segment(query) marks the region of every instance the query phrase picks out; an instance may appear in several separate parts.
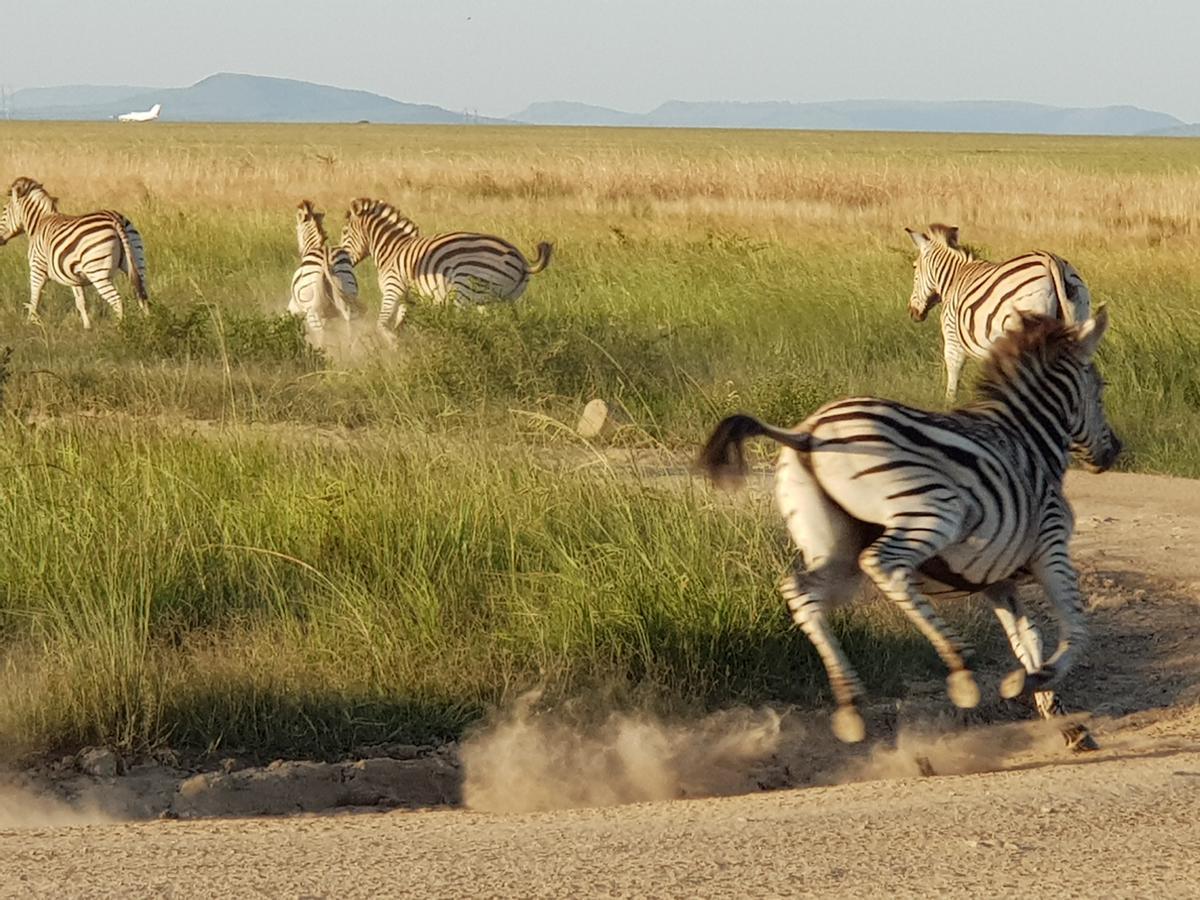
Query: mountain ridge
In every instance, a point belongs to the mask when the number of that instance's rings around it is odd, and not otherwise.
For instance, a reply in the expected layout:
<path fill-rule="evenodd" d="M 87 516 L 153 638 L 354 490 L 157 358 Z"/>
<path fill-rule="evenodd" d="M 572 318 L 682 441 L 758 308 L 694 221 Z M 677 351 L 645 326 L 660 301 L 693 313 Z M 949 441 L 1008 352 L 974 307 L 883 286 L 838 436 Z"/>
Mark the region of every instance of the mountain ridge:
<path fill-rule="evenodd" d="M 147 108 L 158 102 L 163 105 L 162 121 L 255 122 L 307 122 L 318 123 L 368 121 L 390 124 L 450 124 L 501 121 L 456 113 L 434 105 L 406 103 L 375 93 L 285 78 L 222 72 L 216 73 L 186 87 L 164 88 L 134 88 L 132 93 L 115 95 L 116 86 L 84 86 L 27 89 L 13 93 L 13 118 L 103 120 L 131 110 Z M 60 101 L 75 90 L 77 99 L 40 106 L 27 106 L 20 102 L 25 91 L 48 92 Z M 96 96 L 104 97 L 98 102 L 89 99 Z"/>
<path fill-rule="evenodd" d="M 809 102 L 773 101 L 674 101 L 668 101 L 645 113 L 630 113 L 605 107 L 561 101 L 536 102 L 507 118 L 530 124 L 577 125 L 625 125 L 653 127 L 738 128 L 986 133 L 1028 133 L 1058 135 L 1137 135 L 1187 126 L 1175 116 L 1130 105 L 1095 107 L 1061 107 L 1018 101 L 930 101 L 852 100 Z"/>
<path fill-rule="evenodd" d="M 219 72 L 184 87 L 160 88 L 112 85 L 76 85 L 25 88 L 8 95 L 6 111 L 10 118 L 102 120 L 163 103 L 163 121 L 333 123 L 368 121 L 387 124 L 458 124 L 469 123 L 628 127 L 987 133 L 1022 133 L 1056 135 L 1197 135 L 1200 127 L 1171 115 L 1126 104 L 1097 107 L 1061 107 L 1019 101 L 908 101 L 863 99 L 830 101 L 666 101 L 648 112 L 637 113 L 573 101 L 538 101 L 506 118 L 472 116 L 430 104 L 407 103 L 376 93 L 286 78 Z"/>

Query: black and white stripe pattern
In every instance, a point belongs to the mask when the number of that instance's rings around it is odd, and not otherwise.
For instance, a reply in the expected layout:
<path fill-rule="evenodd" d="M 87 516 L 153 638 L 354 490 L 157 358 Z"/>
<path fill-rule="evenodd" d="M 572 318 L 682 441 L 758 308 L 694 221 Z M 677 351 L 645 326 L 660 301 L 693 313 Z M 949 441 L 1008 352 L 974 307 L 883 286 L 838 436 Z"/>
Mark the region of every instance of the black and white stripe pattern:
<path fill-rule="evenodd" d="M 533 264 L 512 244 L 496 236 L 456 231 L 422 238 L 416 225 L 386 202 L 360 198 L 351 202 L 342 242 L 355 265 L 368 256 L 374 256 L 382 295 L 378 326 L 386 335 L 399 328 L 406 314 L 406 300 L 413 295 L 438 303 L 454 302 L 460 308 L 495 301 L 516 301 L 527 287 L 530 275 L 542 271 L 551 260 L 552 244 L 540 243 Z"/>
<path fill-rule="evenodd" d="M 348 322 L 362 314 L 362 308 L 358 299 L 358 286 L 350 256 L 341 246 L 329 247 L 324 226 L 324 214 L 314 209 L 311 201 L 305 200 L 298 204 L 296 218 L 297 242 L 300 255 L 300 264 L 293 276 L 288 310 L 291 314 L 304 317 L 309 330 L 319 343 L 323 340 L 325 321 L 340 316 Z"/>
<path fill-rule="evenodd" d="M 843 741 L 860 741 L 865 729 L 856 706 L 864 690 L 827 624 L 826 608 L 854 599 L 863 572 L 912 619 L 949 667 L 949 697 L 960 707 L 975 707 L 980 695 L 967 665 L 968 649 L 946 626 L 929 603 L 929 595 L 960 596 L 982 591 L 993 605 L 1023 667 L 1005 678 L 1000 693 L 1011 698 L 1033 690 L 1044 716 L 1059 710 L 1050 690 L 1067 674 L 1087 636 L 1077 575 L 1067 552 L 1074 521 L 1061 485 L 1072 449 L 1090 466 L 1100 471 L 1114 463 L 1121 446 L 1105 417 L 1101 397 L 1103 384 L 1092 359 L 1109 321 L 1103 308 L 1096 317 L 1074 327 L 1046 317 L 1022 319 L 1023 327 L 1000 338 L 987 360 L 976 400 L 950 413 L 930 412 L 867 396 L 829 403 L 791 431 L 767 425 L 745 414 L 728 417 L 717 426 L 701 455 L 700 464 L 716 479 L 744 472 L 742 441 L 763 434 L 783 444 L 776 471 L 776 498 L 806 569 L 785 574 L 780 587 L 795 621 L 812 641 L 825 665 L 838 708 L 833 727 Z M 1042 585 L 1057 611 L 1060 627 L 1058 648 L 1048 660 L 1042 660 L 1040 636 L 1025 615 L 1015 590 L 1015 578 L 1031 573 Z M 1087 737 L 1078 727 L 1067 736 L 1077 745 Z"/>
<path fill-rule="evenodd" d="M 1017 325 L 1022 314 L 1042 315 L 1072 323 L 1084 322 L 1090 315 L 1090 295 L 1080 275 L 1066 260 L 1044 251 L 1029 252 L 997 264 L 976 258 L 970 250 L 958 243 L 958 229 L 934 223 L 927 233 L 906 229 L 919 252 L 914 264 L 914 287 L 909 303 L 910 316 L 921 322 L 935 304 L 942 302 L 942 331 L 947 379 L 947 401 L 954 399 L 961 370 L 967 358 L 983 358 L 997 339 L 1006 331 Z"/>
<path fill-rule="evenodd" d="M 50 196 L 39 182 L 21 176 L 11 185 L 8 201 L 0 218 L 0 245 L 24 232 L 29 235 L 30 301 L 27 308 L 29 321 L 37 321 L 40 295 L 48 277 L 72 288 L 76 306 L 85 329 L 92 327 L 86 306 L 85 285 L 92 284 L 120 319 L 124 316 L 122 299 L 111 280 L 117 270 L 128 273 L 142 312 L 147 310 L 146 267 L 144 247 L 140 234 L 130 221 L 119 213 L 107 210 L 75 216 L 58 213 L 56 198 Z"/>

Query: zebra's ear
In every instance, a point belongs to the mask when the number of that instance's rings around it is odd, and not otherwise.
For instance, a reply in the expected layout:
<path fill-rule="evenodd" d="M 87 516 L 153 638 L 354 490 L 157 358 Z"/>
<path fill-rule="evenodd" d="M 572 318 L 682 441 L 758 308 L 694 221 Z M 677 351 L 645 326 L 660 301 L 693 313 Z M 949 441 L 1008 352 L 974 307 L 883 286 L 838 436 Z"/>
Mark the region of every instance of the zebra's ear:
<path fill-rule="evenodd" d="M 906 227 L 905 230 L 919 251 L 924 249 L 930 242 L 929 237 L 923 233 Z"/>
<path fill-rule="evenodd" d="M 1090 360 L 1094 355 L 1107 329 L 1109 322 L 1107 307 L 1099 307 L 1094 316 L 1078 326 L 1077 335 L 1077 342 L 1084 359 Z"/>

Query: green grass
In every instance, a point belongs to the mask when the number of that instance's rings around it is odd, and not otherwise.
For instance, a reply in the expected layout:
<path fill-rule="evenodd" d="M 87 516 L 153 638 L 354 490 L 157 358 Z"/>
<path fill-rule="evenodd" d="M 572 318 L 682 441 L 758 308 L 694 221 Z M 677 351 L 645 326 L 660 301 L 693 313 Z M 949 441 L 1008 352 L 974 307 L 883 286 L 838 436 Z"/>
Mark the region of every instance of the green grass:
<path fill-rule="evenodd" d="M 278 434 L 223 432 L 191 437 L 125 421 L 8 430 L 7 488 L 0 502 L 1 637 L 8 651 L 0 730 L 23 746 L 52 747 L 101 742 L 130 747 L 248 748 L 262 752 L 334 752 L 360 741 L 443 738 L 454 734 L 485 707 L 539 684 L 560 697 L 597 689 L 684 706 L 743 700 L 811 701 L 824 694 L 824 677 L 800 634 L 789 627 L 772 585 L 788 556 L 763 502 L 747 505 L 603 464 L 546 466 L 545 457 L 520 450 L 498 452 L 486 442 L 419 440 L 410 436 L 296 441 Z M 888 694 L 901 687 L 899 661 L 934 666 L 933 653 L 896 612 L 872 606 L 837 620 L 871 687 Z"/>
<path fill-rule="evenodd" d="M 41 178 L 69 211 L 115 206 L 136 221 L 148 244 L 153 314 L 82 331 L 66 288 L 46 288 L 43 327 L 24 326 L 25 239 L 0 249 L 0 345 L 10 345 L 0 439 L 8 478 L 0 504 L 0 658 L 5 666 L 0 735 L 25 750 L 103 741 L 126 747 L 335 753 L 363 740 L 453 736 L 485 707 L 536 684 L 558 695 L 613 691 L 678 709 L 766 699 L 812 702 L 825 695 L 814 653 L 790 627 L 772 586 L 788 555 L 769 503 L 731 502 L 599 464 L 567 434 L 585 401 L 597 396 L 622 404 L 633 421 L 616 439 L 674 462 L 691 453 L 719 416 L 739 408 L 790 423 L 836 395 L 870 392 L 937 407 L 944 385 L 937 325 L 907 320 L 911 248 L 902 226 L 946 219 L 996 259 L 1038 246 L 1069 257 L 1114 316 L 1102 358 L 1111 416 L 1128 449 L 1125 468 L 1200 476 L 1200 316 L 1191 300 L 1200 286 L 1200 185 L 1193 141 L 579 129 L 169 126 L 151 129 L 13 122 L 0 137 L 3 170 Z M 314 352 L 283 312 L 295 254 L 291 215 L 302 196 L 328 207 L 332 234 L 351 196 L 390 198 L 429 230 L 493 229 L 527 248 L 554 239 L 557 256 L 519 305 L 479 315 L 416 307 L 398 347 Z M 935 656 L 891 610 L 871 606 L 838 622 L 873 692 L 897 694 L 907 678 L 938 672 Z M 972 607 L 958 618 L 978 642 L 996 631 Z M 379 299 L 369 263 L 359 273 L 370 306 Z"/>

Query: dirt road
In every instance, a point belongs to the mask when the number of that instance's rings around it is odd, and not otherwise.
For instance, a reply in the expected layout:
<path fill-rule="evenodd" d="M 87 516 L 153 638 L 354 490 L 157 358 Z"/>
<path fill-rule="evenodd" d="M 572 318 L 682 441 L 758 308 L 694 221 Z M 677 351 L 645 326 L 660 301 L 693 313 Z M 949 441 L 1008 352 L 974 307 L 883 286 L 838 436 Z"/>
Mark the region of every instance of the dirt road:
<path fill-rule="evenodd" d="M 1072 702 L 1099 714 L 1093 723 L 1104 748 L 1096 754 L 1067 757 L 1053 741 L 1026 741 L 1010 752 L 1002 745 L 1015 726 L 983 728 L 940 748 L 944 758 L 995 771 L 921 778 L 901 766 L 877 765 L 855 783 L 727 797 L 514 815 L 462 811 L 398 812 L 279 819 L 171 821 L 0 830 L 0 897 L 150 897 L 614 896 L 899 896 L 1052 894 L 1124 897 L 1200 896 L 1200 556 L 1200 483 L 1133 475 L 1073 475 L 1068 482 L 1079 522 L 1077 548 L 1091 599 L 1096 640 L 1070 691 Z"/>

